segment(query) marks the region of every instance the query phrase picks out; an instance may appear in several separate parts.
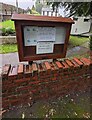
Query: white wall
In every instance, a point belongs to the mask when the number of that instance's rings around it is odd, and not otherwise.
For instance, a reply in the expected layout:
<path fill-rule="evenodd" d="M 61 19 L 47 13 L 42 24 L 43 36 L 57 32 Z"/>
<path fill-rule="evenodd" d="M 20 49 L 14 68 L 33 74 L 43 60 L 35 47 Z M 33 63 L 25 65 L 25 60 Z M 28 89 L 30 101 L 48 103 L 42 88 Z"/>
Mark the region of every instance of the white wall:
<path fill-rule="evenodd" d="M 91 22 L 90 20 L 86 22 L 84 22 L 84 19 L 90 19 L 88 18 L 82 17 L 78 17 L 78 20 L 73 22 L 75 22 L 75 24 L 72 24 L 71 34 L 77 35 L 80 34 L 89 32 L 90 28 Z"/>

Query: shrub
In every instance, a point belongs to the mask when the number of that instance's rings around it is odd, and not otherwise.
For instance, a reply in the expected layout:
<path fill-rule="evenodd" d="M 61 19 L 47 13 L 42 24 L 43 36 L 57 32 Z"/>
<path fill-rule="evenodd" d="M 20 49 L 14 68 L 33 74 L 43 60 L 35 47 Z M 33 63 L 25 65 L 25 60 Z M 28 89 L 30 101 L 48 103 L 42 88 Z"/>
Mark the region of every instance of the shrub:
<path fill-rule="evenodd" d="M 6 28 L 1 28 L 0 31 L 1 29 L 1 33 L 4 37 L 4 35 L 7 35 L 6 30 Z"/>
<path fill-rule="evenodd" d="M 6 36 L 11 35 L 15 33 L 15 30 L 10 27 L 4 28 L 5 27 L 1 28 L 1 30 L 2 36 Z"/>

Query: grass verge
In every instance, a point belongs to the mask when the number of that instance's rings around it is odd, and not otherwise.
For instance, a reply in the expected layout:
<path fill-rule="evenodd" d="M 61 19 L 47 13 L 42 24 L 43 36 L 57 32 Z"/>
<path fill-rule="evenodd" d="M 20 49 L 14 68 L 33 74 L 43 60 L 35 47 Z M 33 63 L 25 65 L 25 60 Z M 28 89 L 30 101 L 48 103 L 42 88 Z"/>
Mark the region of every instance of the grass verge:
<path fill-rule="evenodd" d="M 5 45 L 0 45 L 0 55 L 2 53 L 3 54 L 7 53 L 16 52 L 18 51 L 17 46 L 16 44 L 3 44 Z"/>
<path fill-rule="evenodd" d="M 0 21 L 0 26 L 3 28 L 8 28 L 9 27 L 13 29 L 15 29 L 14 25 L 14 21 L 8 20 L 7 21 L 1 22 Z"/>
<path fill-rule="evenodd" d="M 85 37 L 74 36 L 70 36 L 70 41 L 69 42 L 68 49 L 72 48 L 76 46 L 79 46 L 85 43 L 85 42 L 89 41 L 89 38 Z M 3 53 L 17 52 L 18 50 L 17 49 L 17 45 L 15 44 L 3 44 L 5 45 L 0 45 L 0 53 L 4 54 Z"/>
<path fill-rule="evenodd" d="M 82 45 L 83 43 L 84 45 L 84 43 L 89 41 L 89 37 L 85 37 L 77 36 L 70 36 L 69 44 L 69 48 L 70 48 Z"/>

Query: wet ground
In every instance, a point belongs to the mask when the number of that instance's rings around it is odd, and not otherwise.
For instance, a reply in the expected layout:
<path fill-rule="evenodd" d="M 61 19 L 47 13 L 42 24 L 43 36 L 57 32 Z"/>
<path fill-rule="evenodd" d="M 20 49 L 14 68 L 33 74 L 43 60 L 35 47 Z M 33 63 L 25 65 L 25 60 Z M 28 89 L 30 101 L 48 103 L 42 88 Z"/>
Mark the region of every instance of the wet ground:
<path fill-rule="evenodd" d="M 82 91 L 75 93 L 70 94 L 65 96 L 52 99 L 46 100 L 42 100 L 35 102 L 32 104 L 21 105 L 16 107 L 13 107 L 9 109 L 3 114 L 3 118 L 90 118 L 91 113 L 90 112 L 91 103 L 90 102 L 90 90 L 85 90 L 87 91 Z"/>

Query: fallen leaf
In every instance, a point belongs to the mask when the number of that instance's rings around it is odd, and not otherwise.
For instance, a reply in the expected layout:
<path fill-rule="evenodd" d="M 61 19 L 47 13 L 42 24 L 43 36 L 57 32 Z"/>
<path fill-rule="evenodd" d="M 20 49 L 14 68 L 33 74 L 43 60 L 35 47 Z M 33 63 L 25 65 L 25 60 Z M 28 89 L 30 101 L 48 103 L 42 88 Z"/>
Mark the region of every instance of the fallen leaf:
<path fill-rule="evenodd" d="M 68 118 L 69 118 L 68 114 L 67 117 Z"/>
<path fill-rule="evenodd" d="M 90 118 L 90 117 L 89 113 L 86 113 L 82 115 L 84 116 L 82 117 L 86 118 Z"/>
<path fill-rule="evenodd" d="M 54 109 L 50 109 L 49 114 L 53 116 L 56 111 Z"/>
<path fill-rule="evenodd" d="M 74 113 L 77 117 L 77 113 L 75 112 Z"/>
<path fill-rule="evenodd" d="M 26 118 L 25 117 L 25 114 L 23 112 L 22 114 L 22 119 Z"/>
<path fill-rule="evenodd" d="M 48 114 L 46 114 L 45 117 L 48 118 Z"/>
<path fill-rule="evenodd" d="M 2 116 L 2 114 L 6 112 L 6 110 L 2 110 L 4 111 L 0 111 L 0 116 Z"/>
<path fill-rule="evenodd" d="M 68 95 L 65 96 L 68 97 Z"/>
<path fill-rule="evenodd" d="M 29 108 L 31 106 L 29 102 L 28 104 Z"/>
<path fill-rule="evenodd" d="M 72 102 L 75 100 L 71 99 Z"/>

